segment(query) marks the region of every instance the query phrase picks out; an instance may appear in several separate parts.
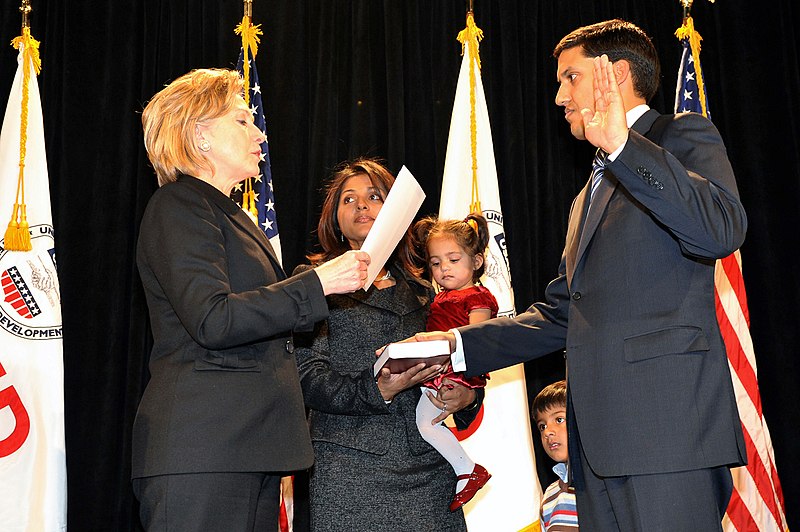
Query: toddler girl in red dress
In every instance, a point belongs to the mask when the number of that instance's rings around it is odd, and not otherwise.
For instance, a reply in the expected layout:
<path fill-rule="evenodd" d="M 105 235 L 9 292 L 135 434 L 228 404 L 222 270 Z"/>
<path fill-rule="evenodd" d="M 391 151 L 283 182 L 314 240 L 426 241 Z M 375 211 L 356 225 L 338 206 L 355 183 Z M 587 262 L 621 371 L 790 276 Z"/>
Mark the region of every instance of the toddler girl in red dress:
<path fill-rule="evenodd" d="M 484 253 L 488 243 L 489 235 L 487 222 L 482 215 L 472 213 L 464 220 L 438 220 L 432 216 L 415 223 L 414 232 L 424 245 L 428 267 L 434 280 L 441 288 L 431 305 L 427 325 L 427 331 L 446 331 L 453 328 L 487 320 L 496 316 L 498 309 L 497 301 L 488 289 L 476 283 L 484 271 Z M 456 437 L 445 424 L 431 424 L 443 412 L 431 402 L 424 388 L 416 412 L 416 420 L 422 437 L 436 449 L 453 466 L 458 479 L 454 497 L 449 510 L 455 511 L 469 501 L 491 476 L 484 467 L 472 461 L 466 453 Z M 485 387 L 488 376 L 466 378 L 463 374 L 450 371 L 423 384 L 436 391 L 442 386 L 451 386 L 446 381 L 454 381 L 470 388 Z"/>

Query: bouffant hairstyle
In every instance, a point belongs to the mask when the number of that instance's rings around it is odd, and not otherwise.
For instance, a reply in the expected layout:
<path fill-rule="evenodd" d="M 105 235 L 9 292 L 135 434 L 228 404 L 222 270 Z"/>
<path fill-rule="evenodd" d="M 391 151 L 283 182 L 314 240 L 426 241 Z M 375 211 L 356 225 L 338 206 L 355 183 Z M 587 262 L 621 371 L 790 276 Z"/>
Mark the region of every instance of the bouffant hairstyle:
<path fill-rule="evenodd" d="M 235 107 L 238 98 L 243 96 L 243 81 L 237 72 L 225 69 L 197 69 L 177 78 L 154 96 L 145 107 L 142 114 L 145 147 L 158 179 L 159 187 L 176 180 L 179 173 L 197 176 L 201 170 L 213 171 L 211 164 L 197 146 L 196 125 L 224 116 Z"/>

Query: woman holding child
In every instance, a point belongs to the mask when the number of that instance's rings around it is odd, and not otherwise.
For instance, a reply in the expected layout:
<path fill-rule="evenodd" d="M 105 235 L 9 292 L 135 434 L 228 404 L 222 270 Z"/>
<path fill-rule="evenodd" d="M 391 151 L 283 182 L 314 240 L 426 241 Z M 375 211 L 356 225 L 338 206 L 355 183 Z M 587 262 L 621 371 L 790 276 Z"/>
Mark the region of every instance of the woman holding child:
<path fill-rule="evenodd" d="M 310 476 L 311 529 L 318 531 L 397 530 L 466 531 L 463 511 L 448 511 L 457 479 L 448 462 L 421 437 L 415 421 L 421 383 L 442 370 L 438 365 L 422 370 L 418 367 L 397 375 L 373 377 L 376 348 L 423 331 L 434 294 L 431 284 L 419 278 L 408 237 L 400 245 L 369 289 L 344 296 L 331 295 L 327 298 L 330 315 L 311 335 L 296 338 L 296 352 L 306 406 L 310 408 L 310 429 L 316 460 Z M 395 179 L 380 163 L 367 158 L 344 164 L 334 175 L 327 189 L 317 230 L 322 252 L 308 256 L 312 264 L 321 264 L 351 250 L 360 249 Z M 455 415 L 456 424 L 464 429 L 476 414 L 483 394 L 457 384 L 451 389 L 442 388 L 432 401 Z M 311 266 L 299 266 L 300 272 Z"/>

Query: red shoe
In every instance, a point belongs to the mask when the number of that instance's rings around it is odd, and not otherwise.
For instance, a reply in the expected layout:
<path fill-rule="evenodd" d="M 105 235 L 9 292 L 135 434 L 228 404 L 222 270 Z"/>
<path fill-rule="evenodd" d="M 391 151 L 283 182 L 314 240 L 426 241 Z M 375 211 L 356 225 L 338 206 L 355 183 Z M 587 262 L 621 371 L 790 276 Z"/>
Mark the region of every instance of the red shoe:
<path fill-rule="evenodd" d="M 462 490 L 455 494 L 449 508 L 451 512 L 455 511 L 471 500 L 479 490 L 487 483 L 491 476 L 485 468 L 479 464 L 476 464 L 471 474 L 459 475 L 456 480 L 461 480 L 468 479 L 467 483 Z"/>

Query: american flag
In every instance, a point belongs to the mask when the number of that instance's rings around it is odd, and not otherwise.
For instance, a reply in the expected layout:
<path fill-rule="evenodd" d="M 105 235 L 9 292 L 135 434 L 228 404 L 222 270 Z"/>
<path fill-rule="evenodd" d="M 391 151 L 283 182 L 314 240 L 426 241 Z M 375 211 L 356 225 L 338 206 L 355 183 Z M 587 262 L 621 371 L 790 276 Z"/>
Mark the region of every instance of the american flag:
<path fill-rule="evenodd" d="M 749 327 L 749 314 L 741 264 L 741 256 L 738 250 L 733 254 L 716 262 L 715 274 L 715 296 L 717 317 L 725 344 L 747 449 L 748 466 L 733 469 L 734 489 L 723 523 L 724 531 L 788 531 L 783 496 L 776 468 L 771 440 L 762 410 L 757 378 L 756 362 Z M 710 118 L 699 58 L 701 37 L 694 30 L 692 18 L 688 17 L 676 34 L 684 47 L 677 80 L 675 112 L 696 112 Z"/>
<path fill-rule="evenodd" d="M 675 102 L 675 112 L 694 112 L 702 114 L 711 119 L 710 112 L 702 80 L 702 70 L 699 63 L 699 49 L 697 63 L 691 49 L 690 37 L 685 37 L 680 40 L 683 50 L 678 75 Z"/>
<path fill-rule="evenodd" d="M 280 263 L 282 258 L 276 213 L 268 140 L 261 88 L 257 72 L 255 59 L 262 32 L 259 25 L 254 26 L 251 21 L 247 3 L 244 4 L 246 12 L 241 22 L 234 30 L 236 34 L 242 36 L 242 45 L 237 63 L 237 69 L 247 85 L 245 99 L 253 114 L 255 126 L 261 130 L 265 139 L 261 146 L 261 161 L 259 165 L 260 173 L 236 186 L 231 196 L 265 233 Z M 294 476 L 286 476 L 281 479 L 279 516 L 276 528 L 280 532 L 293 532 L 294 504 L 293 490 L 294 484 Z"/>
<path fill-rule="evenodd" d="M 0 276 L 0 285 L 2 288 L 4 299 L 22 318 L 31 319 L 40 314 L 41 312 L 36 301 L 26 283 L 15 265 L 2 272 Z"/>
<path fill-rule="evenodd" d="M 255 62 L 255 57 L 248 55 L 249 71 L 248 103 L 254 116 L 254 123 L 265 135 L 265 141 L 261 144 L 262 160 L 259 166 L 261 173 L 236 186 L 232 194 L 233 199 L 248 212 L 257 219 L 257 224 L 266 234 L 279 260 L 282 260 L 280 242 L 275 207 L 275 201 L 265 117 L 262 102 L 262 94 Z M 251 212 L 243 201 L 243 194 L 251 190 L 254 195 L 254 204 L 256 212 Z M 244 78 L 244 49 L 240 53 L 237 65 L 237 69 Z"/>

